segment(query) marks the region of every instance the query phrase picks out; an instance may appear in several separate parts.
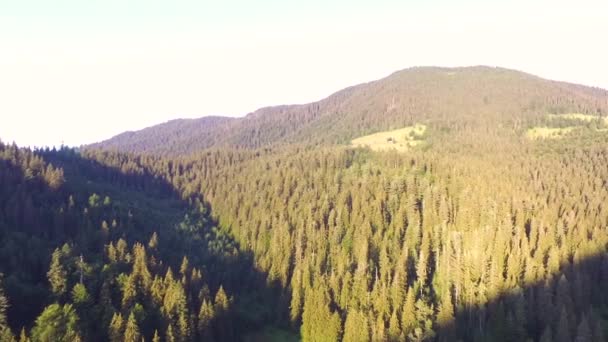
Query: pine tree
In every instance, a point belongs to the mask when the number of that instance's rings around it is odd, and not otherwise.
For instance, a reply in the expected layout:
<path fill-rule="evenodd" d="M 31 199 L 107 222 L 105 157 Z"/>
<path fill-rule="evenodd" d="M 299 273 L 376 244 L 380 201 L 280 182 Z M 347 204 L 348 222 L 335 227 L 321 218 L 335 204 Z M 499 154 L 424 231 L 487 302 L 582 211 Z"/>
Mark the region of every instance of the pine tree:
<path fill-rule="evenodd" d="M 214 317 L 214 310 L 212 305 L 205 299 L 204 299 L 201 305 L 200 310 L 198 316 L 198 323 L 197 327 L 199 336 L 202 340 L 209 340 L 211 332 L 211 322 Z"/>
<path fill-rule="evenodd" d="M 302 296 L 301 277 L 301 273 L 297 265 L 296 268 L 293 272 L 291 283 L 292 294 L 291 298 L 290 309 L 290 320 L 292 324 L 296 324 L 296 323 L 300 318 L 302 310 Z"/>
<path fill-rule="evenodd" d="M 7 316 L 7 311 L 9 307 L 9 303 L 8 300 L 5 295 L 4 291 L 2 274 L 0 274 L 0 330 L 3 330 L 8 329 Z"/>
<path fill-rule="evenodd" d="M 165 338 L 165 342 L 177 342 L 177 339 L 174 333 L 172 324 L 169 324 L 167 329 L 166 332 Z"/>
<path fill-rule="evenodd" d="M 151 286 L 150 293 L 153 301 L 156 305 L 160 306 L 162 305 L 165 294 L 165 286 L 163 281 L 161 277 L 157 275 L 158 276 L 155 276 Z"/>
<path fill-rule="evenodd" d="M 220 315 L 228 311 L 230 304 L 230 302 L 222 286 L 221 285 L 215 296 L 214 305 L 214 310 L 216 314 Z"/>
<path fill-rule="evenodd" d="M 72 299 L 72 300 L 76 306 L 87 306 L 90 302 L 91 299 L 86 288 L 83 284 L 79 283 L 78 283 L 73 287 L 71 295 Z"/>
<path fill-rule="evenodd" d="M 374 341 L 387 341 L 387 335 L 386 330 L 385 323 L 381 316 L 376 317 L 376 321 L 375 325 L 372 329 L 372 335 L 371 340 Z"/>
<path fill-rule="evenodd" d="M 122 316 L 121 313 L 114 313 L 114 314 L 110 323 L 109 329 L 108 331 L 108 335 L 111 342 L 122 342 L 123 338 L 123 333 L 124 321 Z"/>
<path fill-rule="evenodd" d="M 3 328 L 5 329 L 0 329 L 0 341 L 7 342 L 16 342 L 15 338 L 10 329 L 8 328 Z"/>
<path fill-rule="evenodd" d="M 319 283 L 314 289 L 309 289 L 306 293 L 302 318 L 301 334 L 303 342 L 310 341 L 319 341 L 323 342 L 338 341 L 341 331 L 341 321 L 337 313 L 331 312 L 329 306 L 330 303 L 326 287 Z"/>
<path fill-rule="evenodd" d="M 27 335 L 25 328 L 22 328 L 21 331 L 19 339 L 19 342 L 29 342 L 31 341 Z"/>
<path fill-rule="evenodd" d="M 37 319 L 35 325 L 32 330 L 32 340 L 37 341 L 47 341 L 68 342 L 79 341 L 81 340 L 78 328 L 78 317 L 71 305 L 67 304 L 62 306 L 58 304 L 51 304 L 50 306 L 46 307 Z"/>
<path fill-rule="evenodd" d="M 180 341 L 189 341 L 191 338 L 191 331 L 188 312 L 184 310 L 185 311 L 180 311 L 178 318 L 178 325 L 179 335 Z"/>
<path fill-rule="evenodd" d="M 127 321 L 124 334 L 124 342 L 140 342 L 141 336 L 140 334 L 138 325 L 133 312 L 131 312 Z"/>
<path fill-rule="evenodd" d="M 134 245 L 133 250 L 134 261 L 133 266 L 133 270 L 130 277 L 133 278 L 133 282 L 134 282 L 137 289 L 143 292 L 147 292 L 150 288 L 152 281 L 152 277 L 148 269 L 147 264 L 147 257 L 145 248 L 142 244 L 138 243 Z"/>
<path fill-rule="evenodd" d="M 454 311 L 450 293 L 446 291 L 442 298 L 436 320 L 439 327 L 440 327 L 439 338 L 440 341 L 450 341 L 454 339 L 453 330 L 453 326 L 455 323 Z"/>
<path fill-rule="evenodd" d="M 182 259 L 182 262 L 180 266 L 180 274 L 182 277 L 186 277 L 188 273 L 189 269 L 189 262 L 187 257 L 185 255 Z"/>
<path fill-rule="evenodd" d="M 592 340 L 592 333 L 585 315 L 583 315 L 577 329 L 577 334 L 575 340 L 575 342 L 591 342 Z"/>
<path fill-rule="evenodd" d="M 404 304 L 402 312 L 401 325 L 402 330 L 404 335 L 408 335 L 417 325 L 416 316 L 416 308 L 415 306 L 416 302 L 415 298 L 415 294 L 412 288 L 410 287 L 407 292 L 406 296 L 406 300 Z"/>
<path fill-rule="evenodd" d="M 67 273 L 62 264 L 63 254 L 61 250 L 57 248 L 53 253 L 50 268 L 47 274 L 48 280 L 51 285 L 51 289 L 53 293 L 56 297 L 61 297 L 67 290 Z"/>
<path fill-rule="evenodd" d="M 137 295 L 137 290 L 136 279 L 132 273 L 131 275 L 127 276 L 124 283 L 122 287 L 122 310 L 129 310 L 134 303 Z"/>
<path fill-rule="evenodd" d="M 370 341 L 369 326 L 367 319 L 360 311 L 356 310 L 349 310 L 344 327 L 344 331 L 343 342 L 365 342 Z"/>
<path fill-rule="evenodd" d="M 561 313 L 559 317 L 560 317 L 558 323 L 557 321 L 557 326 L 555 336 L 555 341 L 558 342 L 570 342 L 572 341 L 570 336 L 568 316 L 566 312 L 565 308 L 562 307 Z"/>
<path fill-rule="evenodd" d="M 391 315 L 389 321 L 389 330 L 388 328 L 389 341 L 393 342 L 399 341 L 401 333 L 402 333 L 398 317 L 397 316 L 397 312 L 398 311 L 394 310 Z"/>
<path fill-rule="evenodd" d="M 159 241 L 158 240 L 158 236 L 156 232 L 154 232 L 150 239 L 148 243 L 148 247 L 153 251 L 156 251 L 158 248 Z"/>

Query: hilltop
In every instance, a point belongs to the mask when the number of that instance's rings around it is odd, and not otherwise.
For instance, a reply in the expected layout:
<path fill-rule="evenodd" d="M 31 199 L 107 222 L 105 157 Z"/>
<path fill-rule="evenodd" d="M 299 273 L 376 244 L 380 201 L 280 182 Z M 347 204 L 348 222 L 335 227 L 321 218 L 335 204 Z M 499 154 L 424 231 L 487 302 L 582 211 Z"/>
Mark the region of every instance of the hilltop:
<path fill-rule="evenodd" d="M 477 66 L 456 68 L 424 67 L 411 68 L 396 72 L 382 79 L 350 87 L 339 91 L 322 100 L 307 104 L 274 106 L 259 109 L 241 118 L 207 117 L 191 120 L 175 120 L 138 131 L 124 133 L 91 146 L 106 149 L 113 149 L 124 152 L 147 153 L 166 155 L 181 155 L 188 154 L 210 147 L 229 147 L 252 148 L 290 143 L 323 145 L 348 143 L 351 139 L 381 131 L 398 129 L 417 124 L 424 124 L 437 131 L 467 131 L 471 130 L 492 131 L 508 129 L 516 130 L 545 119 L 547 114 L 573 113 L 594 114 L 608 112 L 608 94 L 606 90 L 544 79 L 522 72 L 501 68 Z"/>

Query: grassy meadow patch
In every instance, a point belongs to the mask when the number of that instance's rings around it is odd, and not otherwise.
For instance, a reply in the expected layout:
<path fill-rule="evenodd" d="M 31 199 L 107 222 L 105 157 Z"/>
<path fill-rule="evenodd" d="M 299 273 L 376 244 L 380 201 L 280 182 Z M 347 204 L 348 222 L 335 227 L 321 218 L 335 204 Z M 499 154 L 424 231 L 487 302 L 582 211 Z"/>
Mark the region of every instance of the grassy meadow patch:
<path fill-rule="evenodd" d="M 351 145 L 357 147 L 368 147 L 375 151 L 385 151 L 389 150 L 406 151 L 411 148 L 422 144 L 426 141 L 424 139 L 427 129 L 426 125 L 417 124 L 416 125 L 394 130 L 380 132 L 357 138 L 351 141 Z"/>
<path fill-rule="evenodd" d="M 553 128 L 549 127 L 534 127 L 527 130 L 527 137 L 531 139 L 550 139 L 561 138 L 572 132 L 576 127 Z"/>

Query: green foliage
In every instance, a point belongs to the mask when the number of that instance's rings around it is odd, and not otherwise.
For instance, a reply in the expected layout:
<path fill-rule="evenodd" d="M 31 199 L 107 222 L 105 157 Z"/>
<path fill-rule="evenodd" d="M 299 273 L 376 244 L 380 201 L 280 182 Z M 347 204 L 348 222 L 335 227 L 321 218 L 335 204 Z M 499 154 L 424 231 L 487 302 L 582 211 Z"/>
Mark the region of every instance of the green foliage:
<path fill-rule="evenodd" d="M 72 302 L 77 305 L 87 305 L 90 301 L 90 297 L 86 288 L 83 284 L 78 283 L 74 287 L 71 294 L 72 296 Z"/>
<path fill-rule="evenodd" d="M 346 319 L 344 326 L 343 342 L 363 342 L 370 341 L 370 337 L 369 326 L 366 316 L 362 312 L 355 310 L 350 310 Z"/>
<path fill-rule="evenodd" d="M 100 203 L 101 199 L 100 196 L 98 194 L 94 193 L 89 198 L 88 202 L 90 207 L 93 208 L 99 207 L 101 202 Z"/>
<path fill-rule="evenodd" d="M 51 286 L 51 290 L 57 297 L 61 297 L 65 293 L 67 289 L 67 273 L 64 268 L 62 264 L 63 255 L 61 250 L 55 249 L 52 255 L 52 259 L 50 268 L 47 274 L 48 279 Z"/>
<path fill-rule="evenodd" d="M 474 68 L 461 70 L 468 77 L 448 77 L 443 70 L 420 70 L 411 74 L 426 79 L 430 75 L 449 85 L 423 107 L 429 112 L 421 115 L 419 100 L 406 101 L 413 112 L 399 111 L 401 99 L 364 104 L 349 92 L 323 103 L 323 109 L 310 107 L 308 119 L 297 117 L 292 124 L 283 117 L 300 113 L 301 108 L 268 109 L 262 116 L 281 124 L 262 128 L 259 118 L 250 120 L 256 129 L 226 134 L 224 123 L 216 122 L 217 133 L 202 138 L 206 147 L 221 142 L 258 146 L 294 139 L 303 144 L 255 149 L 222 147 L 176 158 L 92 150 L 30 151 L 0 144 L 0 263 L 6 278 L 4 284 L 10 302 L 3 337 L 13 338 L 12 331 L 33 326 L 32 338 L 48 327 L 33 323 L 46 304 L 55 302 L 61 313 L 52 315 L 57 321 L 67 305 L 78 318 L 73 330 L 84 340 L 237 340 L 245 338 L 277 338 L 263 332 L 269 327 L 300 334 L 304 341 L 368 340 L 411 341 L 431 340 L 450 341 L 604 340 L 608 296 L 602 289 L 608 286 L 607 247 L 608 160 L 606 135 L 584 125 L 558 141 L 525 140 L 525 128 L 546 126 L 549 105 L 563 112 L 586 111 L 595 95 L 560 97 L 564 93 L 515 73 Z M 427 147 L 400 153 L 383 153 L 326 144 L 349 141 L 352 137 L 408 125 L 422 121 L 428 126 Z M 506 103 L 488 88 L 473 81 L 489 76 L 498 78 Z M 435 87 L 394 76 L 394 87 L 426 91 Z M 179 154 L 191 148 L 168 144 L 166 155 Z M 514 79 L 525 84 L 517 92 L 510 86 Z M 459 102 L 463 92 L 482 92 Z M 372 86 L 360 88 L 375 94 L 385 92 Z M 48 181 L 61 173 L 63 182 Z M 537 92 L 522 97 L 521 89 Z"/>
<path fill-rule="evenodd" d="M 341 321 L 337 313 L 331 311 L 328 304 L 330 304 L 327 291 L 323 285 L 319 284 L 306 299 L 303 310 L 302 321 L 301 334 L 303 341 L 313 341 L 326 342 L 338 340 L 341 333 Z"/>
<path fill-rule="evenodd" d="M 138 342 L 142 339 L 140 334 L 139 329 L 137 322 L 135 318 L 135 313 L 131 312 L 127 321 L 124 334 L 124 342 Z"/>
<path fill-rule="evenodd" d="M 113 342 L 117 342 L 122 341 L 123 337 L 123 333 L 124 321 L 121 313 L 114 313 L 114 314 L 110 323 L 109 328 L 108 336 L 110 341 Z"/>
<path fill-rule="evenodd" d="M 78 330 L 78 317 L 73 307 L 69 304 L 64 305 L 56 304 L 52 304 L 44 309 L 40 316 L 36 320 L 35 325 L 32 330 L 32 340 L 35 342 L 49 342 L 53 341 L 60 342 L 69 342 L 80 341 L 80 333 Z"/>

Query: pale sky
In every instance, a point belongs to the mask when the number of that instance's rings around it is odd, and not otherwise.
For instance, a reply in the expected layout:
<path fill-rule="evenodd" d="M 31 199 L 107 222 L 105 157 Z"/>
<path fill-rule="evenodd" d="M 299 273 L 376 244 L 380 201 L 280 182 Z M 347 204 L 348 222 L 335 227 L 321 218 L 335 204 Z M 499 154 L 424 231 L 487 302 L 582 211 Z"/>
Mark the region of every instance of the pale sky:
<path fill-rule="evenodd" d="M 263 106 L 316 101 L 348 86 L 381 78 L 397 70 L 413 66 L 452 66 L 489 65 L 517 69 L 548 78 L 608 88 L 608 2 L 604 0 L 513 0 L 509 1 L 387 0 L 362 1 L 210 0 L 0 0 L 0 140 L 26 146 L 58 145 L 62 142 L 74 146 L 103 140 L 126 130 L 135 130 L 177 118 L 192 118 L 210 115 L 242 116 Z"/>

